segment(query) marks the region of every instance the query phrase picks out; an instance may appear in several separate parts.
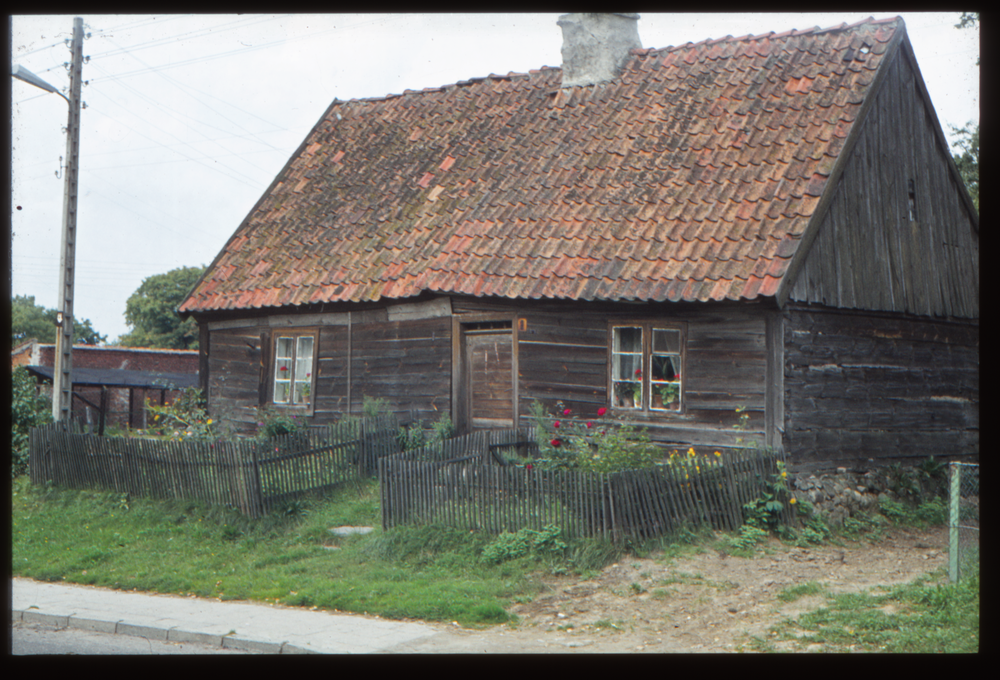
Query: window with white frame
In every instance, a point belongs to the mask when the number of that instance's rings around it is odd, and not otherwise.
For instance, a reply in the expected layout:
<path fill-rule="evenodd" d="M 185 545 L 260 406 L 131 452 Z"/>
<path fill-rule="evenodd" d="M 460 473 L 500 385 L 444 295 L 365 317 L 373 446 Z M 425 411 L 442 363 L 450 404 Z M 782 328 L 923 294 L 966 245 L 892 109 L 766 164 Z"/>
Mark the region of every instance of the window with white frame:
<path fill-rule="evenodd" d="M 274 404 L 297 405 L 305 406 L 310 404 L 314 381 L 313 377 L 314 373 L 316 337 L 314 332 L 300 334 L 278 334 L 275 340 L 275 350 L 274 379 L 272 400 Z"/>
<path fill-rule="evenodd" d="M 611 375 L 612 407 L 616 409 L 654 413 L 677 412 L 681 410 L 683 390 L 682 372 L 684 336 L 682 327 L 649 322 L 614 326 L 611 330 Z"/>

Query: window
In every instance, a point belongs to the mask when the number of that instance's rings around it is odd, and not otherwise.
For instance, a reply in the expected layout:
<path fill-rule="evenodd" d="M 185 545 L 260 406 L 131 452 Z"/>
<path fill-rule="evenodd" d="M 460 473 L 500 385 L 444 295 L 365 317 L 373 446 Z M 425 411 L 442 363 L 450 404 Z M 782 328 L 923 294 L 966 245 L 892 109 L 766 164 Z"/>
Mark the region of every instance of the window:
<path fill-rule="evenodd" d="M 654 323 L 630 324 L 611 328 L 611 376 L 612 406 L 617 409 L 657 413 L 677 412 L 681 410 L 683 393 L 682 372 L 684 335 L 681 327 L 671 327 Z"/>
<path fill-rule="evenodd" d="M 280 334 L 275 341 L 275 363 L 274 368 L 273 403 L 280 404 L 305 406 L 310 404 L 313 385 L 314 363 L 316 339 L 314 331 L 307 334 Z"/>

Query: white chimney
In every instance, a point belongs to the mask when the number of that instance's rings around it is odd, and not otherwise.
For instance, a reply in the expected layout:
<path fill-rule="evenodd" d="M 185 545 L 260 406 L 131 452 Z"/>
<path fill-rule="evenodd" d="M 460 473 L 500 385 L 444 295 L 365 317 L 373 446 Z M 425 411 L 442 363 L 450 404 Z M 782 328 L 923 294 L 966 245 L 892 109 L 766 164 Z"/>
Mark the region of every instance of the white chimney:
<path fill-rule="evenodd" d="M 590 85 L 615 79 L 620 75 L 622 67 L 629 57 L 629 50 L 642 47 L 637 28 L 639 15 L 634 13 L 572 13 L 560 16 L 557 22 L 563 33 L 562 58 L 562 87 Z"/>

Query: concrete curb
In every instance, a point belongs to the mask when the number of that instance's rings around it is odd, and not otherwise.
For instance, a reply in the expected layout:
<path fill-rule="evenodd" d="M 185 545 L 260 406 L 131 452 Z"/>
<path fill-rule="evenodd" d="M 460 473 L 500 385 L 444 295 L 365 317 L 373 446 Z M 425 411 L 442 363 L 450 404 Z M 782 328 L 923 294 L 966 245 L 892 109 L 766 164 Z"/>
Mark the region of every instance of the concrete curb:
<path fill-rule="evenodd" d="M 32 611 L 12 610 L 11 623 L 31 623 L 60 628 L 70 628 L 170 642 L 199 644 L 207 646 L 270 654 L 314 654 L 318 652 L 285 642 L 280 643 L 266 642 L 232 636 L 222 636 L 182 630 L 174 627 L 166 628 L 111 621 L 48 614 Z"/>

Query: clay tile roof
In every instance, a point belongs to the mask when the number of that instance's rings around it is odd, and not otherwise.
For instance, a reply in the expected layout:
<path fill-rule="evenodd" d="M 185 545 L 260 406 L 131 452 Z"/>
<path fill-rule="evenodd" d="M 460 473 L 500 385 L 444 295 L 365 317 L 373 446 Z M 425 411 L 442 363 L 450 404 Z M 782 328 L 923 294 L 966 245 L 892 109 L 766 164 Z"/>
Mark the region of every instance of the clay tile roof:
<path fill-rule="evenodd" d="M 377 98 L 334 102 L 179 309 L 185 312 L 413 297 L 425 291 L 523 298 L 674 300 L 738 300 L 774 295 L 828 186 L 829 178 L 890 43 L 905 31 L 899 18 L 836 26 L 705 40 L 676 47 L 633 50 L 620 79 L 590 87 L 561 88 L 559 67 L 469 79 L 457 84 Z"/>

